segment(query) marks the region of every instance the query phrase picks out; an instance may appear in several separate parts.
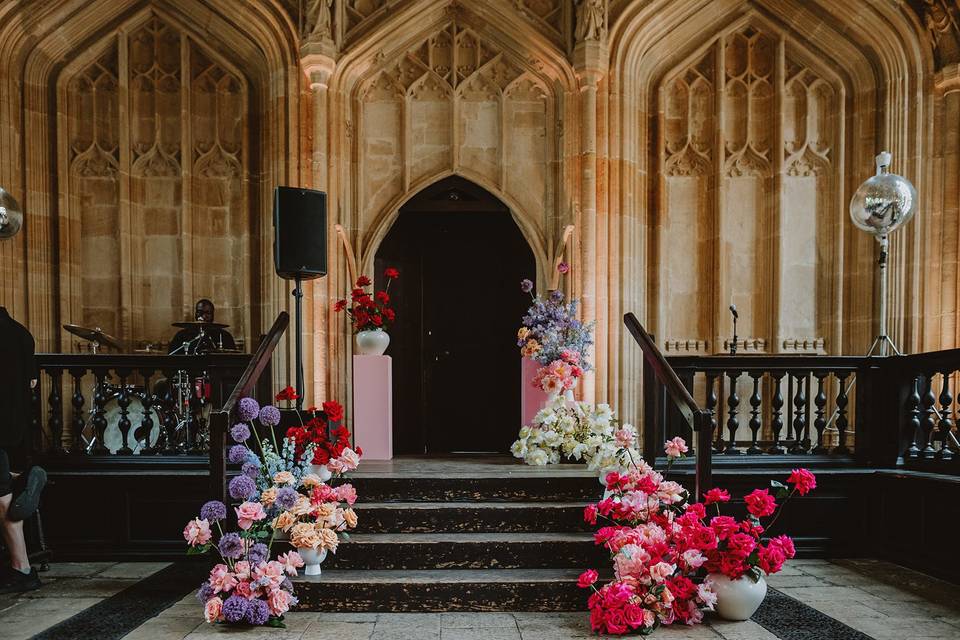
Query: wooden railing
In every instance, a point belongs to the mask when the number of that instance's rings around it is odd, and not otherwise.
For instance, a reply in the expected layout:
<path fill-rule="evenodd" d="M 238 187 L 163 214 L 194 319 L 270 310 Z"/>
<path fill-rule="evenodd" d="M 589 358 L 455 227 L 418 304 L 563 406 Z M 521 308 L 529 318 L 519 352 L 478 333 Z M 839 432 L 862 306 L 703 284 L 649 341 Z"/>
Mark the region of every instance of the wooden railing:
<path fill-rule="evenodd" d="M 249 362 L 248 366 L 219 410 L 210 415 L 210 449 L 209 462 L 211 495 L 226 503 L 226 460 L 225 456 L 226 434 L 230 424 L 230 418 L 239 399 L 251 395 L 271 360 L 274 351 L 289 323 L 289 313 L 281 312 Z"/>

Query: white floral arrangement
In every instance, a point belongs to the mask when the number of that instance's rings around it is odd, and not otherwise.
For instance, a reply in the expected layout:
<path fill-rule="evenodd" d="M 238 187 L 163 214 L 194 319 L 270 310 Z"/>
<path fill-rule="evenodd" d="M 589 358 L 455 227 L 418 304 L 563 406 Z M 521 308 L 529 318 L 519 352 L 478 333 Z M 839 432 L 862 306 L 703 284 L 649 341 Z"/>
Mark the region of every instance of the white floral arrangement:
<path fill-rule="evenodd" d="M 551 398 L 535 416 L 532 425 L 521 427 L 518 438 L 511 447 L 512 454 L 529 465 L 538 466 L 558 463 L 562 460 L 585 462 L 591 470 L 623 468 L 630 464 L 630 456 L 640 460 L 640 453 L 635 447 L 637 439 L 635 428 L 628 424 L 620 426 L 611 407 L 607 404 L 594 405 L 583 402 L 570 402 L 561 397 Z"/>

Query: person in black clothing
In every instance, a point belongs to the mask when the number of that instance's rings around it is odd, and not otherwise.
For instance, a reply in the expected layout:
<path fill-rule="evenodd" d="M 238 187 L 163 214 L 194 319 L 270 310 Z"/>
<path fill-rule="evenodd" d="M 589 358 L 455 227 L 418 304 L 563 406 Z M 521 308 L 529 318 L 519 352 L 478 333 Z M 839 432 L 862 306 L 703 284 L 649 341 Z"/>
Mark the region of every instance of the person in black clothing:
<path fill-rule="evenodd" d="M 23 443 L 26 437 L 31 403 L 31 388 L 36 385 L 38 377 L 34 339 L 26 328 L 12 318 L 4 307 L 0 307 L 0 367 L 0 526 L 10 557 L 10 567 L 0 572 L 0 593 L 19 592 L 38 588 L 40 583 L 36 570 L 30 566 L 23 531 L 23 520 L 31 516 L 37 509 L 40 493 L 46 480 L 46 474 L 40 467 L 34 467 L 26 474 L 15 478 L 11 472 L 9 452 Z"/>
<path fill-rule="evenodd" d="M 218 349 L 235 349 L 236 345 L 233 337 L 228 331 L 221 329 L 208 329 L 204 331 L 205 335 L 204 339 L 189 346 L 185 349 L 181 348 L 187 343 L 196 339 L 199 333 L 197 329 L 185 328 L 177 332 L 170 343 L 168 352 L 180 354 L 188 353 L 193 354 L 199 352 L 201 353 Z M 215 308 L 212 302 L 207 299 L 200 299 L 195 306 L 195 320 L 211 323 L 214 322 Z"/>

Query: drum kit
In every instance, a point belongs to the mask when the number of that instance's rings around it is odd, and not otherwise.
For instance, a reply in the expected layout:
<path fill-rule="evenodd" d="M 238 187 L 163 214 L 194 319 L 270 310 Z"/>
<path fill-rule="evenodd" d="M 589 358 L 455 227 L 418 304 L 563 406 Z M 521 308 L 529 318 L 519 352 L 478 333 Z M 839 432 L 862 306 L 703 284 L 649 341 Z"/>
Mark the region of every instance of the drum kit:
<path fill-rule="evenodd" d="M 99 377 L 93 391 L 95 399 L 81 434 L 83 445 L 87 452 L 131 453 L 135 455 L 154 452 L 200 453 L 207 448 L 207 420 L 212 408 L 212 386 L 210 377 L 205 370 L 199 376 L 185 369 L 179 369 L 171 377 L 156 379 L 152 391 L 145 385 L 115 385 Z M 172 351 L 170 355 L 198 356 L 223 353 L 241 353 L 240 349 L 223 347 L 223 330 L 230 325 L 201 321 L 173 322 L 174 327 L 188 330 L 196 334 Z M 123 341 L 102 331 L 100 327 L 90 328 L 65 323 L 65 330 L 87 342 L 90 353 L 99 354 L 104 347 L 121 351 L 127 348 Z M 133 353 L 161 355 L 165 352 L 148 344 L 145 349 L 135 349 Z M 175 425 L 171 434 L 162 427 L 170 422 Z M 123 436 L 122 427 L 127 429 L 127 439 Z M 176 442 L 166 442 L 171 436 Z"/>

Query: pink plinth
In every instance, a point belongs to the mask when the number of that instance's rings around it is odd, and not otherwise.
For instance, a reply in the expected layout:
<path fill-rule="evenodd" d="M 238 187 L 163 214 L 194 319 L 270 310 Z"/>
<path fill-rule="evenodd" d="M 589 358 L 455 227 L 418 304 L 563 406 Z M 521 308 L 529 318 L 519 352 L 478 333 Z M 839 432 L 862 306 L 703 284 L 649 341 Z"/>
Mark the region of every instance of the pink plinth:
<path fill-rule="evenodd" d="M 391 460 L 393 455 L 392 446 L 392 362 L 391 356 L 353 355 L 353 392 L 354 434 L 355 444 L 363 449 L 363 460 Z"/>
<path fill-rule="evenodd" d="M 541 365 L 535 361 L 529 358 L 522 358 L 521 385 L 521 426 L 527 425 L 531 425 L 536 414 L 545 404 L 548 398 L 546 393 L 532 385 L 533 380 L 537 371 Z"/>

